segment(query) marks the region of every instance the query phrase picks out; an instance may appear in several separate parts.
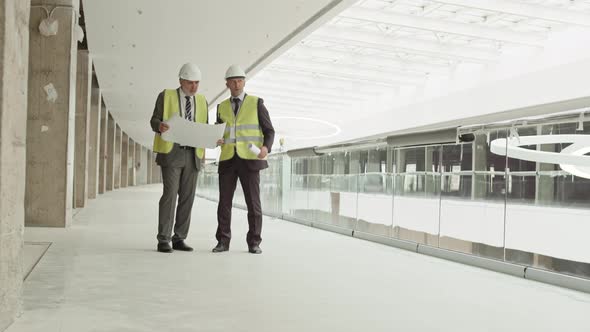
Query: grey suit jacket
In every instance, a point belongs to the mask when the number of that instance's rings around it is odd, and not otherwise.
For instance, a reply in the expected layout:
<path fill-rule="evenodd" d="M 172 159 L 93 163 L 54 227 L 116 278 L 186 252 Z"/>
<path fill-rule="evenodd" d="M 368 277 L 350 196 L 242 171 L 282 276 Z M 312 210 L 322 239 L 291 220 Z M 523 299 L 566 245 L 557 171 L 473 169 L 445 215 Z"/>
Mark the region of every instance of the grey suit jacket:
<path fill-rule="evenodd" d="M 156 159 L 156 163 L 162 167 L 180 167 L 184 166 L 184 151 L 180 149 L 178 144 L 174 143 L 172 150 L 167 154 L 158 153 Z M 153 131 L 157 134 L 160 134 L 159 129 L 160 125 L 163 120 L 164 104 L 164 90 L 158 95 L 150 123 Z M 197 170 L 200 170 L 204 161 L 198 158 L 195 152 L 195 162 Z M 193 101 L 194 105 L 196 105 L 195 99 Z M 177 89 L 177 93 L 179 94 L 179 89 Z"/>

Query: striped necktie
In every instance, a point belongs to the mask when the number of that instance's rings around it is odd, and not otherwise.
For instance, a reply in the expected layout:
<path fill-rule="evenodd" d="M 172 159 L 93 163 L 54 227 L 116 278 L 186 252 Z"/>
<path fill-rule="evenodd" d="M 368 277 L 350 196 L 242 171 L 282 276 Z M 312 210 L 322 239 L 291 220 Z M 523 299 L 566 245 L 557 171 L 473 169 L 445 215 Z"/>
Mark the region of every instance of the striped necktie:
<path fill-rule="evenodd" d="M 186 100 L 186 104 L 185 109 L 186 110 L 185 114 L 185 118 L 190 121 L 192 121 L 192 117 L 191 106 L 190 98 L 189 96 L 185 96 Z"/>

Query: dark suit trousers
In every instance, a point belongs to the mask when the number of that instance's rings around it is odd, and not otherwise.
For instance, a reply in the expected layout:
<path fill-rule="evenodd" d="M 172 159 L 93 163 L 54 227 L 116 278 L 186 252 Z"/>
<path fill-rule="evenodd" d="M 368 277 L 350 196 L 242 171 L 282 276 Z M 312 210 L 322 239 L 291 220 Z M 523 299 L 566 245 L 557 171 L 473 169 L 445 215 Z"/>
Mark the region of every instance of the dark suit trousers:
<path fill-rule="evenodd" d="M 248 211 L 247 215 L 249 227 L 246 240 L 249 247 L 261 244 L 262 212 L 260 198 L 259 182 L 260 182 L 259 170 L 252 171 L 240 160 L 236 158 L 234 167 L 230 167 L 219 172 L 219 203 L 217 212 L 218 220 L 218 225 L 216 237 L 219 242 L 229 245 L 231 238 L 231 216 L 232 202 L 238 178 L 243 189 L 245 199 Z"/>
<path fill-rule="evenodd" d="M 189 229 L 191 217 L 191 213 L 195 197 L 196 186 L 198 174 L 198 170 L 195 162 L 194 149 L 184 150 L 178 149 L 176 156 L 176 161 L 170 165 L 161 166 L 163 182 L 163 193 L 159 203 L 159 223 L 157 239 L 160 243 L 175 242 L 186 239 Z M 171 237 L 172 230 L 174 230 L 174 235 Z M 177 201 L 178 196 L 178 205 L 176 205 Z"/>

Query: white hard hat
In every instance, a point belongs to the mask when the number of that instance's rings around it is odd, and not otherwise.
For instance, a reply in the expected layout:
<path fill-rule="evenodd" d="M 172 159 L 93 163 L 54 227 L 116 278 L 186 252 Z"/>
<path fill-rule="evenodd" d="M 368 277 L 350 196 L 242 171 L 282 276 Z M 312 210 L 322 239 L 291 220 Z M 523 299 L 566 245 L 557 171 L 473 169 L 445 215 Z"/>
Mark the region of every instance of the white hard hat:
<path fill-rule="evenodd" d="M 239 78 L 244 78 L 246 77 L 246 73 L 245 72 L 239 65 L 235 64 L 232 64 L 227 70 L 225 75 L 225 79 L 232 78 L 236 78 L 241 77 Z"/>
<path fill-rule="evenodd" d="M 181 68 L 179 72 L 179 78 L 182 79 L 192 81 L 200 81 L 201 79 L 201 72 L 199 68 L 195 64 L 191 63 L 185 63 Z"/>

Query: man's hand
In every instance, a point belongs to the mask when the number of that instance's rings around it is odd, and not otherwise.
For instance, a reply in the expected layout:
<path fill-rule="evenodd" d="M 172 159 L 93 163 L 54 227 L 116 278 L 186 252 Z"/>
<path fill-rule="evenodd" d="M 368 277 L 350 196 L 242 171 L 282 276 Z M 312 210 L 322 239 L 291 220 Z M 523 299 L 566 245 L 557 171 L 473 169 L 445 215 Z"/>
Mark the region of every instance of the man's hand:
<path fill-rule="evenodd" d="M 260 159 L 264 159 L 268 154 L 268 148 L 266 146 L 262 146 L 260 150 L 262 151 L 258 154 L 257 158 L 258 157 Z"/>
<path fill-rule="evenodd" d="M 169 125 L 163 122 L 161 122 L 159 128 L 160 133 L 164 133 L 165 132 L 169 129 Z"/>
<path fill-rule="evenodd" d="M 223 138 L 218 140 L 217 141 L 217 146 L 220 146 L 224 144 L 224 140 Z"/>

